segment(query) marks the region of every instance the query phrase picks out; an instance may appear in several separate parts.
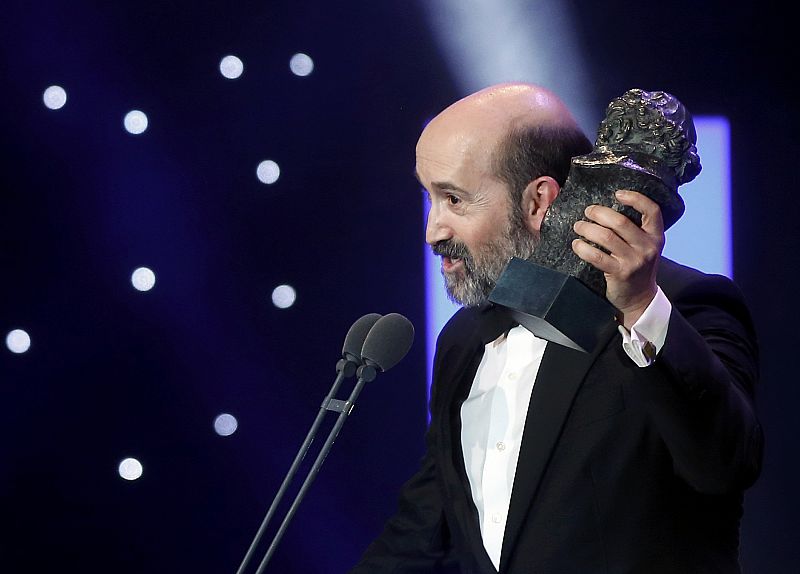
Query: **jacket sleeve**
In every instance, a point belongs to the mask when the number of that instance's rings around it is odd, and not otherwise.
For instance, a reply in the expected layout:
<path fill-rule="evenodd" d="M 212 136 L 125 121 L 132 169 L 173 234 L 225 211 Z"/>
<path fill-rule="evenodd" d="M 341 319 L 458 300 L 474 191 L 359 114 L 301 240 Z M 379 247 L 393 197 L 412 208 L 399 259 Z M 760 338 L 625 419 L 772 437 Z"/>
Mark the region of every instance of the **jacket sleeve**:
<path fill-rule="evenodd" d="M 651 413 L 672 456 L 674 471 L 696 491 L 711 494 L 725 494 L 750 487 L 759 475 L 763 448 L 763 434 L 756 415 L 754 394 L 758 373 L 758 354 L 756 338 L 751 319 L 738 288 L 726 278 L 719 276 L 698 275 L 668 294 L 673 306 L 665 343 L 654 365 L 641 371 L 651 400 Z"/>

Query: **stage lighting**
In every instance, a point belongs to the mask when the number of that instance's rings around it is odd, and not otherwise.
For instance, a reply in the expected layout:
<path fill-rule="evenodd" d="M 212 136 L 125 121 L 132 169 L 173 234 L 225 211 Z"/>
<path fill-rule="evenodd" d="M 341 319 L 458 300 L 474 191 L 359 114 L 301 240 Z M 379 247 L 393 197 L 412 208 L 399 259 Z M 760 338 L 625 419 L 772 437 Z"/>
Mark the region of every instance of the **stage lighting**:
<path fill-rule="evenodd" d="M 221 59 L 219 66 L 221 74 L 226 78 L 231 79 L 237 79 L 243 74 L 243 63 L 241 59 L 233 55 L 227 55 Z"/>
<path fill-rule="evenodd" d="M 216 417 L 213 424 L 215 432 L 219 435 L 224 437 L 229 436 L 236 432 L 238 425 L 238 421 L 233 415 L 226 413 L 222 413 Z"/>
<path fill-rule="evenodd" d="M 44 105 L 51 110 L 57 110 L 63 107 L 67 100 L 67 95 L 65 90 L 61 86 L 53 85 L 44 90 L 43 97 Z"/>
<path fill-rule="evenodd" d="M 21 329 L 14 329 L 7 334 L 6 339 L 6 347 L 12 352 L 18 354 L 24 353 L 30 349 L 31 341 L 29 334 L 25 331 Z"/>
<path fill-rule="evenodd" d="M 288 285 L 280 285 L 274 289 L 272 293 L 272 301 L 275 306 L 279 308 L 284 309 L 291 307 L 294 303 L 296 299 L 296 292 L 294 288 Z"/>
<path fill-rule="evenodd" d="M 139 267 L 133 271 L 131 278 L 131 282 L 134 288 L 140 291 L 149 291 L 154 287 L 156 279 L 154 272 L 150 269 L 146 267 Z"/>
<path fill-rule="evenodd" d="M 262 183 L 269 184 L 275 183 L 280 178 L 280 168 L 278 164 L 271 160 L 264 160 L 258 164 L 256 172 L 258 178 Z"/>
<path fill-rule="evenodd" d="M 148 128 L 148 119 L 145 113 L 139 110 L 132 110 L 125 115 L 124 120 L 124 128 L 130 133 L 136 135 L 143 133 Z"/>
<path fill-rule="evenodd" d="M 118 472 L 121 478 L 131 481 L 135 480 L 141 477 L 143 472 L 143 466 L 136 458 L 126 458 L 121 461 L 118 468 Z"/>
<path fill-rule="evenodd" d="M 596 130 L 598 120 L 593 99 L 593 84 L 587 70 L 573 3 L 560 0 L 505 0 L 499 10 L 495 0 L 429 0 L 421 3 L 453 78 L 463 96 L 495 83 L 510 81 L 525 81 L 541 85 L 552 90 L 563 99 L 585 132 L 592 133 Z"/>
<path fill-rule="evenodd" d="M 309 56 L 303 53 L 296 53 L 291 57 L 289 65 L 290 69 L 295 75 L 303 77 L 311 74 L 314 68 L 314 62 Z"/>

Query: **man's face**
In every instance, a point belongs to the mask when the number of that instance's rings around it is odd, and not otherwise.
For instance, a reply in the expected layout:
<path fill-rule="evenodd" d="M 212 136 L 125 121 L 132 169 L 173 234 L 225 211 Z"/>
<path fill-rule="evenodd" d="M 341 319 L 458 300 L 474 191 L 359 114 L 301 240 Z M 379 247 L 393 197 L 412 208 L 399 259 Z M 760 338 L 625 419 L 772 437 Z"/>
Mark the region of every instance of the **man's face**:
<path fill-rule="evenodd" d="M 436 254 L 442 256 L 442 270 L 448 295 L 456 302 L 466 306 L 477 306 L 485 301 L 512 255 L 527 258 L 535 248 L 536 238 L 527 227 L 519 209 L 512 209 L 508 186 L 494 176 L 491 159 L 495 142 L 488 140 L 486 132 L 447 129 L 453 123 L 433 121 L 423 133 L 417 145 L 417 176 L 427 192 L 430 202 L 426 233 L 426 240 Z"/>

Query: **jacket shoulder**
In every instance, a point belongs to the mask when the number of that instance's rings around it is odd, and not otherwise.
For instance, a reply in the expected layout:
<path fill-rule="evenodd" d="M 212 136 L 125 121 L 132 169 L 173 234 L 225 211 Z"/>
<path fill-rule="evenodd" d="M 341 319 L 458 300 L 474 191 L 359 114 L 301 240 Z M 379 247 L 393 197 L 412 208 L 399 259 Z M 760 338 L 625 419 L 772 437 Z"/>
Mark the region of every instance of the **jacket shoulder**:
<path fill-rule="evenodd" d="M 722 297 L 740 301 L 744 304 L 744 296 L 739 288 L 730 278 L 717 274 L 708 274 L 696 269 L 662 257 L 659 264 L 657 282 L 669 299 L 679 300 L 698 292 L 706 292 L 713 293 L 715 297 Z"/>
<path fill-rule="evenodd" d="M 479 308 L 472 308 L 462 307 L 447 321 L 438 336 L 437 343 L 437 348 L 445 348 L 463 340 L 471 334 L 477 329 L 479 313 Z"/>
<path fill-rule="evenodd" d="M 735 318 L 738 323 L 743 327 L 747 337 L 755 339 L 755 328 L 744 295 L 740 289 L 730 278 L 716 274 L 709 274 L 662 257 L 659 266 L 657 282 L 671 303 L 685 316 L 699 315 L 701 310 L 707 308 L 716 308 Z"/>

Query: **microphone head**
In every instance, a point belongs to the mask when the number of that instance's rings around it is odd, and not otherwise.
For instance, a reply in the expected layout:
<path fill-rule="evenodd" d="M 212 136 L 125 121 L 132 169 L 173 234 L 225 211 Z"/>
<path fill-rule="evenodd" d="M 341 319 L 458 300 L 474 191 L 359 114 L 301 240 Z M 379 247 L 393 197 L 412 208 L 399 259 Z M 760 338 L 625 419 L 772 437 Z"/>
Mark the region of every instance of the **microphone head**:
<path fill-rule="evenodd" d="M 368 334 L 375 324 L 382 316 L 377 313 L 370 313 L 361 317 L 354 322 L 348 331 L 344 341 L 342 353 L 343 358 L 360 364 L 362 360 L 361 351 L 365 340 Z"/>
<path fill-rule="evenodd" d="M 408 352 L 413 342 L 414 336 L 414 327 L 406 317 L 397 313 L 390 313 L 378 319 L 367 335 L 361 350 L 361 355 L 365 363 L 375 366 L 382 371 L 386 371 L 398 363 Z"/>

